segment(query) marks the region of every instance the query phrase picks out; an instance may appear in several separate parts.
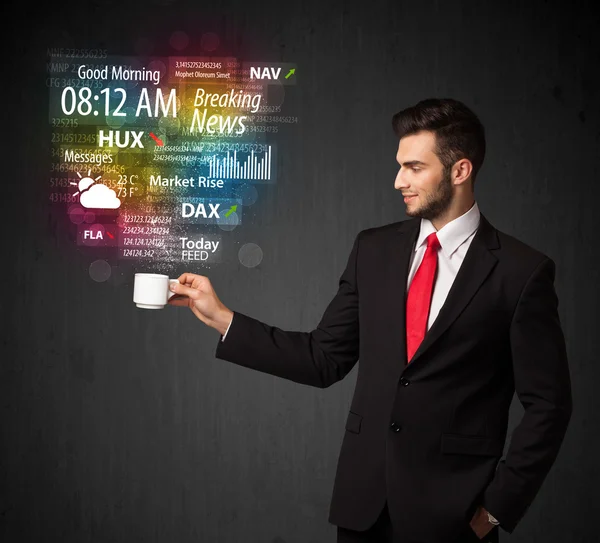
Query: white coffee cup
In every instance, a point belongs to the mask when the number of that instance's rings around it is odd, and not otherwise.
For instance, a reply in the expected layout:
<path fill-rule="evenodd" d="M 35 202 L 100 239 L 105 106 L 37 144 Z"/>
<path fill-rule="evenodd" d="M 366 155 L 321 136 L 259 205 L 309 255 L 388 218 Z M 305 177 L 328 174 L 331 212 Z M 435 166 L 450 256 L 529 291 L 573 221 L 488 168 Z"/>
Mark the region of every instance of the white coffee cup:
<path fill-rule="evenodd" d="M 134 279 L 134 285 L 133 300 L 137 307 L 147 309 L 162 309 L 170 298 L 176 294 L 170 290 L 169 285 L 173 282 L 178 283 L 177 279 L 170 279 L 167 275 L 150 273 L 136 273 Z"/>

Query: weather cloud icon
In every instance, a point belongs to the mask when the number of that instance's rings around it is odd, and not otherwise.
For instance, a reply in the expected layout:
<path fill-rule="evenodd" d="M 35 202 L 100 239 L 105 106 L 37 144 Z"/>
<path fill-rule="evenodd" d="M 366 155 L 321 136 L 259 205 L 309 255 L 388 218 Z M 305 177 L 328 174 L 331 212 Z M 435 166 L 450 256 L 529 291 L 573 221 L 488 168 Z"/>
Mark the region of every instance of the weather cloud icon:
<path fill-rule="evenodd" d="M 116 209 L 120 206 L 121 202 L 116 196 L 115 191 L 102 184 L 94 184 L 89 189 L 82 192 L 80 198 L 80 202 L 83 207 L 88 208 Z"/>

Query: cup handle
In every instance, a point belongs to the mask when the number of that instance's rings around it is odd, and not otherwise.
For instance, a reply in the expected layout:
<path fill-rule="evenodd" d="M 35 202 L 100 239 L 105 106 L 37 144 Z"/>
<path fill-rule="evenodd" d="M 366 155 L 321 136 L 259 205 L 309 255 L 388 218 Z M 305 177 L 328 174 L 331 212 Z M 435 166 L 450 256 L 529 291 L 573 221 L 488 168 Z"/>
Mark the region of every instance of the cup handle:
<path fill-rule="evenodd" d="M 177 294 L 169 289 L 167 299 L 168 301 L 173 295 Z M 179 283 L 180 282 L 176 279 L 169 279 L 169 285 L 174 282 L 177 283 Z"/>

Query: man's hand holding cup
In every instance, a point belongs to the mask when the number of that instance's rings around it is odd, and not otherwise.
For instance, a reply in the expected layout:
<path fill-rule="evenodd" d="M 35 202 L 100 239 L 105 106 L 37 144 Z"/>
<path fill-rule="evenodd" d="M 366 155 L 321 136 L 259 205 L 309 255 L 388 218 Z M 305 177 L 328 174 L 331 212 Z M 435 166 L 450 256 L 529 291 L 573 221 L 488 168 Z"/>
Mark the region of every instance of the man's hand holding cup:
<path fill-rule="evenodd" d="M 189 273 L 184 273 L 178 278 L 178 282 L 172 282 L 169 287 L 175 295 L 168 300 L 168 304 L 175 306 L 189 307 L 197 318 L 207 325 L 216 329 L 223 335 L 226 331 L 233 318 L 233 312 L 226 307 L 219 299 L 216 294 L 208 277 Z"/>

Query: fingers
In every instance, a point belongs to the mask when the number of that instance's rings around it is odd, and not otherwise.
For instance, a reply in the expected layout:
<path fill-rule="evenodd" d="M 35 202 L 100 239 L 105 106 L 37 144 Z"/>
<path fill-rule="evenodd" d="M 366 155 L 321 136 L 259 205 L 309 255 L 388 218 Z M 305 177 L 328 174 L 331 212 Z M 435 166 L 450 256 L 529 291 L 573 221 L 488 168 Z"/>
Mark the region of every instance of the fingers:
<path fill-rule="evenodd" d="M 179 283 L 186 285 L 193 285 L 194 281 L 200 282 L 205 279 L 207 279 L 205 277 L 200 275 L 189 273 L 183 273 L 178 279 Z"/>
<path fill-rule="evenodd" d="M 202 291 L 206 291 L 206 286 L 209 282 L 208 278 L 207 278 L 203 276 L 195 276 L 194 280 L 192 282 L 192 288 L 194 288 L 198 289 Z"/>
<path fill-rule="evenodd" d="M 175 296 L 167 301 L 168 305 L 184 307 L 189 307 L 189 298 L 185 297 L 184 297 Z"/>
<path fill-rule="evenodd" d="M 184 284 L 174 283 L 170 283 L 170 290 L 176 294 L 186 296 L 192 300 L 196 300 L 200 298 L 200 291 L 195 288 L 188 286 Z M 190 273 L 186 275 L 191 275 Z"/>

